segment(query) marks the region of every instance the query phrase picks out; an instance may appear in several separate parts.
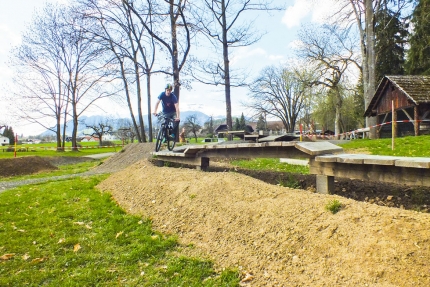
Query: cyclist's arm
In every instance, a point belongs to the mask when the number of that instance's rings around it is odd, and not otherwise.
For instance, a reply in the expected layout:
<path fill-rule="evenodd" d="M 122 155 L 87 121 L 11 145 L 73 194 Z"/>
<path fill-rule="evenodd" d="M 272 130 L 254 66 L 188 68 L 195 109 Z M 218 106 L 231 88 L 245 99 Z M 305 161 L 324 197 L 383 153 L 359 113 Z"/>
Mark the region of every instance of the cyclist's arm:
<path fill-rule="evenodd" d="M 155 104 L 154 110 L 153 113 L 154 115 L 157 114 L 158 107 L 161 100 L 158 99 Z"/>

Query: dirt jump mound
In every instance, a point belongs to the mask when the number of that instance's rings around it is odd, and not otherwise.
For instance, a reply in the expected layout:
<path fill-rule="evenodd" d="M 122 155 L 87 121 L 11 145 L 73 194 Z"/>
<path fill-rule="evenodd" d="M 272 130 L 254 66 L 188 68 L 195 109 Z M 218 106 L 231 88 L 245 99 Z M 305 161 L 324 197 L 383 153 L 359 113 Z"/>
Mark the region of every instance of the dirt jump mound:
<path fill-rule="evenodd" d="M 135 163 L 113 174 L 98 186 L 102 190 L 111 193 L 116 201 L 128 212 L 151 218 L 155 229 L 165 233 L 177 234 L 186 254 L 193 256 L 202 256 L 213 260 L 218 268 L 235 267 L 242 271 L 242 286 L 430 286 L 430 214 L 380 206 L 335 195 L 325 195 L 273 185 L 236 172 L 204 172 L 185 168 L 155 167 L 148 159 L 148 154 L 138 153 L 136 148 L 134 159 Z M 341 210 L 335 214 L 325 209 L 335 199 L 341 203 Z M 110 160 L 121 162 L 119 154 Z M 125 149 L 124 154 L 133 151 Z M 108 167 L 109 162 L 103 164 Z"/>

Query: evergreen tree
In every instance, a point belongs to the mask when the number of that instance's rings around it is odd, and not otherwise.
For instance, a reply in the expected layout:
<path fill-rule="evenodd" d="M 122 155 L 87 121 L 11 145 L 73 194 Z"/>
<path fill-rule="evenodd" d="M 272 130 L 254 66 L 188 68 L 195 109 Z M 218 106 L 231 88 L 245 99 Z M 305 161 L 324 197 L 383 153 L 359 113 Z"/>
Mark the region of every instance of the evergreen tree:
<path fill-rule="evenodd" d="M 263 115 L 260 115 L 257 122 L 257 127 L 256 125 L 257 130 L 265 130 L 266 128 L 266 123 L 264 118 Z"/>
<path fill-rule="evenodd" d="M 240 125 L 239 119 L 237 118 L 236 117 L 234 128 L 235 131 L 241 130 Z"/>
<path fill-rule="evenodd" d="M 3 136 L 9 138 L 10 145 L 14 145 L 15 143 L 15 135 L 12 127 L 6 127 L 5 132 L 4 130 Z"/>
<path fill-rule="evenodd" d="M 246 130 L 246 124 L 243 112 L 242 114 L 239 122 L 239 130 Z"/>
<path fill-rule="evenodd" d="M 412 16 L 413 32 L 410 38 L 410 49 L 408 53 L 406 68 L 407 73 L 411 75 L 430 75 L 430 16 L 430 0 L 419 0 L 417 6 L 416 6 Z"/>
<path fill-rule="evenodd" d="M 404 74 L 405 44 L 407 41 L 408 33 L 407 29 L 408 25 L 401 20 L 398 12 L 397 14 L 386 6 L 376 15 L 377 22 L 375 27 L 376 41 L 376 80 L 377 84 L 385 75 L 400 75 Z"/>

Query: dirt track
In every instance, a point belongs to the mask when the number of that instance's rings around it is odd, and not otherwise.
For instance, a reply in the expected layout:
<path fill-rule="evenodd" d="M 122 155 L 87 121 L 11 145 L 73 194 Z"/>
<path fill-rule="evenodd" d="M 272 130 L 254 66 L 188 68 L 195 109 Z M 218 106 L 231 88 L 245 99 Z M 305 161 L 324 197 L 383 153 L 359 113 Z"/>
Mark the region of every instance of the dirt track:
<path fill-rule="evenodd" d="M 212 173 L 182 168 L 156 167 L 146 159 L 145 148 L 135 146 L 113 157 L 99 168 L 106 168 L 115 162 L 133 164 L 115 173 L 99 185 L 100 189 L 111 193 L 117 202 L 129 212 L 151 218 L 155 228 L 163 232 L 177 234 L 186 254 L 204 256 L 215 261 L 218 268 L 237 267 L 242 271 L 242 286 L 430 286 L 430 214 L 379 206 L 334 195 L 322 195 L 302 190 L 296 190 L 269 184 L 242 174 L 231 172 Z M 332 214 L 323 208 L 333 199 L 337 199 L 344 205 L 339 213 Z M 135 155 L 132 159 L 127 156 L 128 152 Z M 147 153 L 153 148 L 148 146 Z"/>

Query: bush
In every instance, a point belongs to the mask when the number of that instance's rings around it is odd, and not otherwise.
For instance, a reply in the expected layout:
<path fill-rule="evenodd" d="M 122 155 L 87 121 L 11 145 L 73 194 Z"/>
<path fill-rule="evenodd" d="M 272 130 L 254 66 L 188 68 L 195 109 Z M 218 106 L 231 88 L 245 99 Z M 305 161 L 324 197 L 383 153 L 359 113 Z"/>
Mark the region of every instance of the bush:
<path fill-rule="evenodd" d="M 111 141 L 102 141 L 101 146 L 114 146 L 115 144 Z"/>

